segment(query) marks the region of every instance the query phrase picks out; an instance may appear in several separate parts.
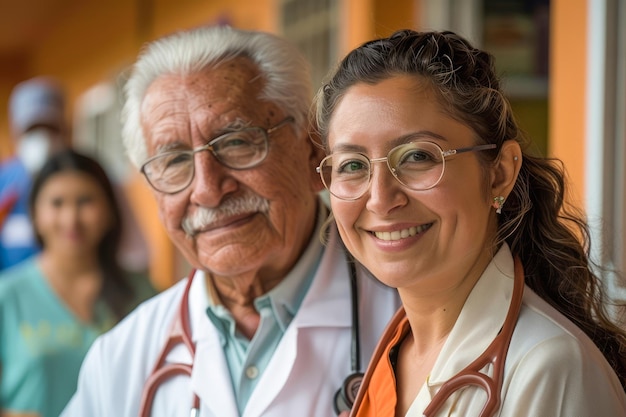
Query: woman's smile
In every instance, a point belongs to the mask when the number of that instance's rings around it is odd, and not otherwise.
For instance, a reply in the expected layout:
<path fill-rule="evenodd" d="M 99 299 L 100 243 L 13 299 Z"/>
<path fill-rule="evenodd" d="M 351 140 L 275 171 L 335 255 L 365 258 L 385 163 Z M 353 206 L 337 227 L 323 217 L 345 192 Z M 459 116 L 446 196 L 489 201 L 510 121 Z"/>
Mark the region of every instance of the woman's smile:
<path fill-rule="evenodd" d="M 408 238 L 422 233 L 431 227 L 433 223 L 427 223 L 429 224 L 420 225 L 393 231 L 371 231 L 372 234 L 378 239 L 386 241 L 395 241 Z"/>

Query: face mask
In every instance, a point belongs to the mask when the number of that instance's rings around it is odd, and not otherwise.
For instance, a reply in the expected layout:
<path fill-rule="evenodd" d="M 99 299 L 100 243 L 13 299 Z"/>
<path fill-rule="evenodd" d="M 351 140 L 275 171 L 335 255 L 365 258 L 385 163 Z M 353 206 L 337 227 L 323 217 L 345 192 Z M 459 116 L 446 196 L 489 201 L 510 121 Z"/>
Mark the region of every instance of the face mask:
<path fill-rule="evenodd" d="M 39 170 L 43 165 L 49 156 L 52 146 L 54 140 L 53 135 L 48 129 L 42 128 L 37 128 L 27 132 L 22 135 L 17 144 L 16 152 L 18 157 L 22 162 L 28 171 L 32 174 Z"/>

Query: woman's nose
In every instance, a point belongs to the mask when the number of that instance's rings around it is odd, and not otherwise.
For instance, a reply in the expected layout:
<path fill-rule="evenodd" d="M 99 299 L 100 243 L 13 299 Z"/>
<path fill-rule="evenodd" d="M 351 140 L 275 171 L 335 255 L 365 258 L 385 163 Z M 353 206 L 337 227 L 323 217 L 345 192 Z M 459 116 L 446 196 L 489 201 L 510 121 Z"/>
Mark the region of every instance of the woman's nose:
<path fill-rule="evenodd" d="M 79 203 L 73 202 L 67 202 L 58 210 L 59 218 L 63 223 L 66 227 L 72 227 L 76 225 L 79 221 L 80 215 L 80 210 Z"/>
<path fill-rule="evenodd" d="M 387 214 L 394 209 L 403 205 L 408 201 L 403 185 L 397 180 L 390 170 L 385 161 L 381 163 L 373 164 L 371 170 L 370 176 L 369 191 L 367 195 L 367 209 L 378 214 Z"/>

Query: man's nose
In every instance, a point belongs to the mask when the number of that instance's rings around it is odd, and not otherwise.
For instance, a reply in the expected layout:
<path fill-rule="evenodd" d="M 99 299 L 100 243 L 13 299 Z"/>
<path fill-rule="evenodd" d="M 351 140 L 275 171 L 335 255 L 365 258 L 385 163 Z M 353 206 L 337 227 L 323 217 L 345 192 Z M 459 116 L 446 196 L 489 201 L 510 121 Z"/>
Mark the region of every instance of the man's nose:
<path fill-rule="evenodd" d="M 238 182 L 231 174 L 231 170 L 220 163 L 210 150 L 206 150 L 194 154 L 194 177 L 190 185 L 192 187 L 191 202 L 207 207 L 217 207 L 222 200 L 224 195 L 234 192 L 238 186 Z"/>

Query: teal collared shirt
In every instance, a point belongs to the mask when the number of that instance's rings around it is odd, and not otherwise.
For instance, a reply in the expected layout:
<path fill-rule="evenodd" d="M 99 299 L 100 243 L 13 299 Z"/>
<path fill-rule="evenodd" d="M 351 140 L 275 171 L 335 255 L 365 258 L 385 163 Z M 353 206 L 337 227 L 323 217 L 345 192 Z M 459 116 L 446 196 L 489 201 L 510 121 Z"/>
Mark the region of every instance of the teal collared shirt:
<path fill-rule="evenodd" d="M 283 335 L 299 308 L 313 280 L 323 253 L 323 247 L 319 238 L 319 233 L 328 214 L 326 206 L 320 200 L 316 228 L 305 251 L 295 266 L 275 288 L 254 300 L 254 305 L 260 316 L 260 323 L 254 336 L 251 341 L 237 331 L 235 322 L 230 312 L 222 304 L 217 304 L 209 297 L 208 317 L 217 328 L 230 372 L 239 412 L 242 413 L 261 376 L 265 370 Z"/>

